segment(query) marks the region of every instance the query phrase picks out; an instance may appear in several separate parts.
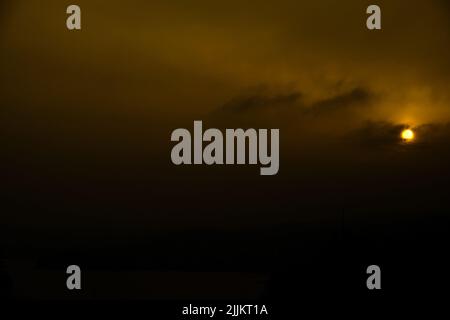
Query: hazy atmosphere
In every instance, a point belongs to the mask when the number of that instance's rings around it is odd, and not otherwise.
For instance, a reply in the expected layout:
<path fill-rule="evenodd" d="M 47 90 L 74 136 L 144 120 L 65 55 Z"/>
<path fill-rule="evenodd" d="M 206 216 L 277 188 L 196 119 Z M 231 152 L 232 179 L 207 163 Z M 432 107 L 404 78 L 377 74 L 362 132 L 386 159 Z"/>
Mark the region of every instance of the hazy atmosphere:
<path fill-rule="evenodd" d="M 235 0 L 221 1 L 75 1 L 82 9 L 83 28 L 78 33 L 66 30 L 67 1 L 0 0 L 0 129 L 2 190 L 0 237 L 3 256 L 39 260 L 43 256 L 60 257 L 51 250 L 67 246 L 95 265 L 94 255 L 107 253 L 142 269 L 240 269 L 287 269 L 297 263 L 310 263 L 319 251 L 339 255 L 337 236 L 343 241 L 345 231 L 364 235 L 350 244 L 365 246 L 363 239 L 392 252 L 376 251 L 380 260 L 389 265 L 400 251 L 412 259 L 421 251 L 406 245 L 402 233 L 411 222 L 419 231 L 408 234 L 410 242 L 418 241 L 422 226 L 443 227 L 439 221 L 450 209 L 448 182 L 450 178 L 450 4 L 444 0 L 375 1 L 382 9 L 382 30 L 369 31 L 366 27 L 368 1 L 311 1 L 289 0 L 248 2 Z M 253 128 L 280 129 L 280 166 L 277 176 L 259 176 L 259 166 L 176 166 L 170 161 L 172 131 L 181 127 L 192 131 L 194 120 L 202 120 L 204 128 Z M 301 249 L 305 256 L 301 262 L 288 260 Z M 206 250 L 189 257 L 188 248 L 198 246 Z M 222 247 L 234 253 L 228 259 L 218 253 Z M 358 248 L 351 255 L 359 263 L 363 251 Z M 267 286 L 290 283 L 275 277 Z M 366 238 L 366 227 L 377 234 Z M 391 275 L 404 267 L 394 264 Z M 154 252 L 158 259 L 141 252 Z"/>

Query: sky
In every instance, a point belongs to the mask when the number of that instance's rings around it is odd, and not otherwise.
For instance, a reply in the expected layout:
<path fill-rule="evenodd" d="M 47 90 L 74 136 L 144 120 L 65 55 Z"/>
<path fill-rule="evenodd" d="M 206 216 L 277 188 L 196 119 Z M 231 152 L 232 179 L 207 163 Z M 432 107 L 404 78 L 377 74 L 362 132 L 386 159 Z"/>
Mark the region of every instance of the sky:
<path fill-rule="evenodd" d="M 277 1 L 251 2 L 233 1 L 126 1 L 76 1 L 82 11 L 82 31 L 70 32 L 65 27 L 66 1 L 17 1 L 0 1 L 0 95 L 2 142 L 4 150 L 4 165 L 10 204 L 17 209 L 7 217 L 13 224 L 38 223 L 64 225 L 67 211 L 78 214 L 83 222 L 139 225 L 155 226 L 201 224 L 212 226 L 252 224 L 256 216 L 262 225 L 312 217 L 319 220 L 326 214 L 350 207 L 357 211 L 375 202 L 374 211 L 422 212 L 426 208 L 442 209 L 445 180 L 449 177 L 450 104 L 450 8 L 446 0 L 376 1 L 382 11 L 382 31 L 368 31 L 365 25 L 368 1 Z M 177 128 L 192 128 L 194 120 L 202 120 L 205 128 L 280 128 L 280 170 L 277 176 L 264 179 L 258 176 L 259 168 L 197 168 L 175 167 L 170 163 L 170 133 Z M 400 134 L 406 126 L 415 129 L 416 140 L 410 144 L 401 143 Z M 278 207 L 280 203 L 290 203 L 278 217 L 263 210 Z M 224 201 L 223 209 L 211 214 L 211 206 L 218 201 Z M 30 214 L 30 208 L 40 208 L 40 215 Z M 230 200 L 221 199 L 222 194 L 229 194 Z"/>

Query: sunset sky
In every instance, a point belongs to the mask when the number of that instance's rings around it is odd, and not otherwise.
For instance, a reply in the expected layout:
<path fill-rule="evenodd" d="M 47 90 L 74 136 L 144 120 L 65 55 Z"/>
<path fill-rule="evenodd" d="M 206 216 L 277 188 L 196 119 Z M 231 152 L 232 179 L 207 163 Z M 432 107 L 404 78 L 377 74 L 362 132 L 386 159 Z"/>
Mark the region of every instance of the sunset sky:
<path fill-rule="evenodd" d="M 322 303 L 314 311 L 354 309 L 365 297 L 370 312 L 380 307 L 382 299 L 391 297 L 397 307 L 399 297 L 439 296 L 448 278 L 450 147 L 450 0 L 259 0 L 132 0 L 124 1 L 0 0 L 0 295 L 20 299 L 123 299 L 156 299 L 153 306 L 170 311 L 163 299 L 222 299 L 228 303 L 237 299 L 267 299 L 278 310 L 292 310 L 297 318 L 312 299 Z M 260 176 L 260 165 L 173 165 L 171 133 L 180 127 L 192 131 L 195 120 L 203 121 L 203 129 L 280 129 L 279 171 L 276 175 Z M 66 291 L 66 267 L 75 263 L 81 265 L 84 283 L 82 292 Z M 382 268 L 382 295 L 366 290 L 367 267 L 374 263 Z M 81 7 L 82 31 L 67 30 L 67 6 L 75 4 Z M 372 4 L 380 5 L 382 30 L 368 30 L 366 8 Z M 153 307 L 143 300 L 146 314 L 155 315 Z M 63 311 L 79 309 L 72 303 Z M 342 303 L 334 309 L 327 302 Z M 136 307 L 128 304 L 127 312 Z"/>
<path fill-rule="evenodd" d="M 441 207 L 439 200 L 442 187 L 430 192 L 429 185 L 447 179 L 450 135 L 450 7 L 446 1 L 376 1 L 382 10 L 382 31 L 370 31 L 365 28 L 367 1 L 266 1 L 262 3 L 244 3 L 240 1 L 130 1 L 126 3 L 81 0 L 76 3 L 82 8 L 82 31 L 70 32 L 65 27 L 67 2 L 60 1 L 1 1 L 0 61 L 1 125 L 6 174 L 14 204 L 26 193 L 43 212 L 38 216 L 25 213 L 10 215 L 11 220 L 19 224 L 25 221 L 65 220 L 58 212 L 73 202 L 69 210 L 87 217 L 86 208 L 103 208 L 94 214 L 109 217 L 113 208 L 119 208 L 112 223 L 130 221 L 131 225 L 159 221 L 173 225 L 179 221 L 222 225 L 239 208 L 266 208 L 287 202 L 299 208 L 326 204 L 336 210 L 353 205 L 361 192 L 362 206 L 380 195 L 382 208 L 404 206 L 418 210 L 416 194 L 422 194 L 432 206 Z M 178 127 L 192 129 L 193 120 L 202 120 L 205 128 L 280 128 L 280 171 L 276 177 L 260 178 L 256 167 L 198 168 L 176 167 L 170 163 L 170 132 Z M 205 213 L 198 219 L 189 219 L 179 211 L 197 206 L 202 195 L 212 193 L 212 186 L 229 193 L 233 199 L 226 202 L 221 213 Z M 405 127 L 412 127 L 416 136 L 412 144 L 403 144 L 399 135 Z M 312 215 L 311 210 L 286 210 L 287 220 Z M 172 197 L 187 197 L 187 207 L 171 201 Z M 270 224 L 276 217 L 267 212 L 260 220 Z M 274 195 L 255 205 L 261 193 Z M 204 201 L 213 203 L 220 195 L 213 194 Z M 393 196 L 393 190 L 399 190 L 403 196 Z M 185 194 L 183 185 L 192 193 Z"/>

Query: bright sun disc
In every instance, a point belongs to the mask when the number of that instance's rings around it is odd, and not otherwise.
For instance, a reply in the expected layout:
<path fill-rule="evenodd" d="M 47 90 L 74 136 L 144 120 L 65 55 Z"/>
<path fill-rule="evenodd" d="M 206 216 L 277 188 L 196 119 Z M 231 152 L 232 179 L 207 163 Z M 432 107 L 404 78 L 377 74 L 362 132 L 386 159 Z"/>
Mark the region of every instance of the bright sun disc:
<path fill-rule="evenodd" d="M 402 139 L 403 139 L 407 141 L 411 141 L 414 137 L 414 133 L 411 129 L 407 129 L 401 132 L 403 133 L 401 135 Z"/>

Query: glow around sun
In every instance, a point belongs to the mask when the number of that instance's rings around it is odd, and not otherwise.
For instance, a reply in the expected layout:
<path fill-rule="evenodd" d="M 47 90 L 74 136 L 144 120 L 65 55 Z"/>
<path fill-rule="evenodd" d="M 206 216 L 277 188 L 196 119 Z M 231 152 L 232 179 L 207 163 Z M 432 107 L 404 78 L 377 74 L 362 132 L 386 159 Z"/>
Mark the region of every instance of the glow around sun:
<path fill-rule="evenodd" d="M 411 141 L 413 140 L 415 135 L 413 131 L 410 129 L 406 129 L 402 131 L 401 136 L 403 140 L 407 141 Z"/>

